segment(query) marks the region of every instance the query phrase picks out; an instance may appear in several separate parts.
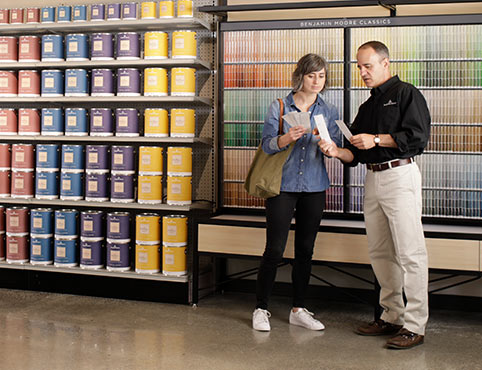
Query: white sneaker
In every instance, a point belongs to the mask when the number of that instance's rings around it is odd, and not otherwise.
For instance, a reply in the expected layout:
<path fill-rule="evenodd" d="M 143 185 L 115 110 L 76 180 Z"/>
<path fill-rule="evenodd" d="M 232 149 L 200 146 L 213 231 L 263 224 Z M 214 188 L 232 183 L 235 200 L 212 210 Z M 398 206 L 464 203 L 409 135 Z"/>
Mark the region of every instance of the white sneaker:
<path fill-rule="evenodd" d="M 269 319 L 271 315 L 269 311 L 258 308 L 253 312 L 252 324 L 253 328 L 254 329 L 260 331 L 270 331 L 270 326 Z"/>
<path fill-rule="evenodd" d="M 324 325 L 319 321 L 312 317 L 315 315 L 304 308 L 294 313 L 291 309 L 289 319 L 290 324 L 300 326 L 312 330 L 321 330 L 325 329 Z"/>

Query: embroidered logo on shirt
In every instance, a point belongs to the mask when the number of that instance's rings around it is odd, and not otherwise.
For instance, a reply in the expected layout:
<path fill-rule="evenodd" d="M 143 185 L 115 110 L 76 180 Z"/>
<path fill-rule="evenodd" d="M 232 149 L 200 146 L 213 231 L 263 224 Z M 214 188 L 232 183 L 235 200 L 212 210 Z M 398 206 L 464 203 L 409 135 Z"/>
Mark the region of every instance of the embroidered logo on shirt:
<path fill-rule="evenodd" d="M 395 105 L 398 103 L 396 102 L 392 102 L 390 98 L 390 100 L 382 106 L 385 106 L 383 107 L 388 106 Z"/>

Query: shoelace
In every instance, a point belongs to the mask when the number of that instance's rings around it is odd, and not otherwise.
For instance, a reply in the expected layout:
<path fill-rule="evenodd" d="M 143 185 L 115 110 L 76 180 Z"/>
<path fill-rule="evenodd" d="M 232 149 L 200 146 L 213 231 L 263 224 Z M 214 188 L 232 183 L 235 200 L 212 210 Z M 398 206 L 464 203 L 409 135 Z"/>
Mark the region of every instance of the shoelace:
<path fill-rule="evenodd" d="M 257 312 L 262 312 L 266 315 L 264 317 L 264 315 L 262 316 L 264 321 L 266 321 L 268 320 L 266 319 L 271 317 L 271 313 L 267 310 L 262 310 L 262 309 L 259 311 Z"/>

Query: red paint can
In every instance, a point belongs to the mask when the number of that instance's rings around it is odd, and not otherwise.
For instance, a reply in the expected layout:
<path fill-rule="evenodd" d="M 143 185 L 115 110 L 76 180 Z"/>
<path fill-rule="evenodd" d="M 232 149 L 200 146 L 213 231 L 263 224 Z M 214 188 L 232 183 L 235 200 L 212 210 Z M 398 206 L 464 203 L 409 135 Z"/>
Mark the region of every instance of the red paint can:
<path fill-rule="evenodd" d="M 26 23 L 40 23 L 40 8 L 27 8 L 26 13 Z"/>
<path fill-rule="evenodd" d="M 5 210 L 4 206 L 1 206 L 0 204 L 0 232 L 5 232 Z"/>
<path fill-rule="evenodd" d="M 17 114 L 15 109 L 7 108 L 0 108 L 0 133 L 3 135 L 16 135 L 18 130 L 17 127 Z"/>
<path fill-rule="evenodd" d="M 40 61 L 41 57 L 41 38 L 37 36 L 19 36 L 18 55 L 18 60 L 27 62 L 32 61 Z"/>
<path fill-rule="evenodd" d="M 10 189 L 10 170 L 0 170 L 0 198 L 5 198 L 10 197 L 11 194 Z"/>
<path fill-rule="evenodd" d="M 6 229 L 7 233 L 20 234 L 29 233 L 29 209 L 26 207 L 12 207 L 6 209 Z"/>
<path fill-rule="evenodd" d="M 14 198 L 29 199 L 34 197 L 34 174 L 33 170 L 31 171 L 12 171 L 11 176 L 11 197 Z"/>
<path fill-rule="evenodd" d="M 41 123 L 40 113 L 39 109 L 33 108 L 21 108 L 18 112 L 18 135 L 40 135 L 40 121 Z"/>
<path fill-rule="evenodd" d="M 25 263 L 29 261 L 29 257 L 28 236 L 26 235 L 22 236 L 12 235 L 7 234 L 6 241 L 6 259 L 8 263 Z"/>
<path fill-rule="evenodd" d="M 0 261 L 4 261 L 5 259 L 5 232 L 0 232 Z"/>
<path fill-rule="evenodd" d="M 4 143 L 0 143 L 0 170 L 9 170 L 11 167 L 11 159 L 10 144 Z"/>
<path fill-rule="evenodd" d="M 0 37 L 0 61 L 3 62 L 13 62 L 17 61 L 17 38 L 12 36 L 2 36 L 4 37 Z"/>
<path fill-rule="evenodd" d="M 31 144 L 12 144 L 12 159 L 11 166 L 14 170 L 18 169 L 23 170 L 33 170 L 35 161 L 34 154 L 34 146 Z"/>
<path fill-rule="evenodd" d="M 18 70 L 18 96 L 25 97 L 40 97 L 40 76 L 38 71 L 34 70 Z"/>
<path fill-rule="evenodd" d="M 15 71 L 0 71 L 0 97 L 16 97 L 17 95 L 17 76 Z"/>
<path fill-rule="evenodd" d="M 13 24 L 19 24 L 24 23 L 24 10 L 25 9 L 21 8 L 10 9 L 10 23 Z"/>
<path fill-rule="evenodd" d="M 0 9 L 0 24 L 8 24 L 9 22 L 9 9 Z"/>

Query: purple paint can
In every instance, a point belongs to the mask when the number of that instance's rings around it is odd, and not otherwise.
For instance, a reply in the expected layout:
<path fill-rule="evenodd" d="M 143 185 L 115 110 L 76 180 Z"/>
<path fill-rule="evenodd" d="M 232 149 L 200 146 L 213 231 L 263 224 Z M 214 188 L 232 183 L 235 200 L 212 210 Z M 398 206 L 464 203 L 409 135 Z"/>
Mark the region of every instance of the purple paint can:
<path fill-rule="evenodd" d="M 104 242 L 103 238 L 90 239 L 81 237 L 80 248 L 80 268 L 87 269 L 98 269 L 104 266 L 103 258 Z"/>
<path fill-rule="evenodd" d="M 113 129 L 113 119 L 112 110 L 109 108 L 92 108 L 90 112 L 90 136 L 114 136 Z"/>
<path fill-rule="evenodd" d="M 122 60 L 133 60 L 140 59 L 139 34 L 134 32 L 126 32 L 124 33 L 119 33 L 117 36 L 117 59 Z"/>
<path fill-rule="evenodd" d="M 138 6 L 137 2 L 128 2 L 122 4 L 122 16 L 123 20 L 136 20 L 137 18 L 137 10 Z"/>
<path fill-rule="evenodd" d="M 112 33 L 96 33 L 92 34 L 91 43 L 91 60 L 114 60 L 114 38 Z"/>
<path fill-rule="evenodd" d="M 111 168 L 113 173 L 120 171 L 124 172 L 127 171 L 131 171 L 133 174 L 134 168 L 134 150 L 132 146 L 112 146 L 111 151 Z"/>
<path fill-rule="evenodd" d="M 86 145 L 86 169 L 91 171 L 94 170 L 99 173 L 109 172 L 108 153 L 109 145 Z"/>
<path fill-rule="evenodd" d="M 107 214 L 107 241 L 114 241 L 119 242 L 126 243 L 130 242 L 130 214 L 127 212 L 112 212 Z"/>
<path fill-rule="evenodd" d="M 96 238 L 104 238 L 103 227 L 103 219 L 104 215 L 102 211 L 96 210 L 89 210 L 87 211 L 82 211 L 80 216 L 80 220 L 81 237 Z"/>
<path fill-rule="evenodd" d="M 118 69 L 117 80 L 117 96 L 140 96 L 140 71 L 135 68 L 122 68 Z"/>
<path fill-rule="evenodd" d="M 116 203 L 130 203 L 134 202 L 134 185 L 133 187 L 134 179 L 134 174 L 112 174 L 111 179 L 111 196 L 110 201 Z"/>
<path fill-rule="evenodd" d="M 134 137 L 139 136 L 138 110 L 133 108 L 116 108 L 116 131 L 115 136 L 127 136 Z"/>
<path fill-rule="evenodd" d="M 108 201 L 107 186 L 107 179 L 108 173 L 95 173 L 87 172 L 86 176 L 85 187 L 85 201 L 92 201 L 101 202 Z"/>
<path fill-rule="evenodd" d="M 114 96 L 114 72 L 110 69 L 92 69 L 91 74 L 91 96 Z"/>
<path fill-rule="evenodd" d="M 93 21 L 101 21 L 105 20 L 105 5 L 103 4 L 92 4 L 91 7 L 91 15 L 90 20 Z"/>
<path fill-rule="evenodd" d="M 121 18 L 121 5 L 122 4 L 118 3 L 107 4 L 107 20 L 120 20 Z"/>
<path fill-rule="evenodd" d="M 108 241 L 107 244 L 107 259 L 106 266 L 107 270 L 112 271 L 126 271 L 130 270 L 130 261 L 129 254 L 130 247 L 129 243 L 122 243 L 118 242 Z"/>

